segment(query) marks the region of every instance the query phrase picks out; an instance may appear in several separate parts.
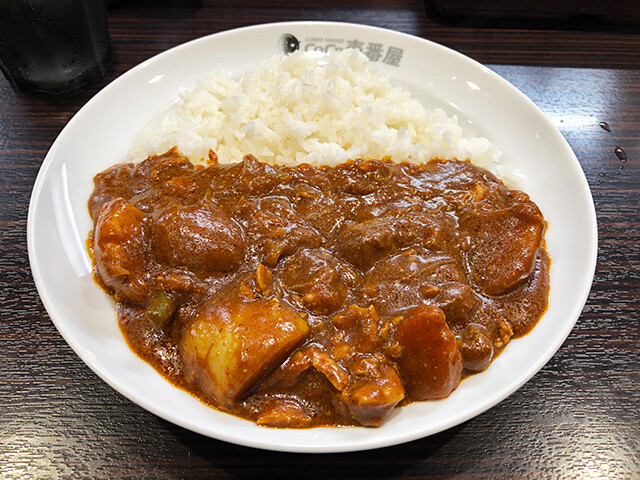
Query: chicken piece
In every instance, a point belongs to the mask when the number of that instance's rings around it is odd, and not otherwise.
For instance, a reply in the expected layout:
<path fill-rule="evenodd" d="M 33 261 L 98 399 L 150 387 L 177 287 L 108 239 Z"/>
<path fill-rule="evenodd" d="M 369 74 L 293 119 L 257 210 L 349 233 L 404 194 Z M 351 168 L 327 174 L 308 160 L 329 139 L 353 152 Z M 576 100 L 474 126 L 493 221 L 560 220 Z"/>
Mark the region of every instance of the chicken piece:
<path fill-rule="evenodd" d="M 186 328 L 179 346 L 188 381 L 199 385 L 203 392 L 223 406 L 228 406 L 255 387 L 268 373 L 282 363 L 306 338 L 309 332 L 309 327 L 305 320 L 275 298 L 269 300 L 261 299 L 245 302 L 238 295 L 221 302 L 219 298 L 212 298 L 203 305 L 196 314 L 194 319 Z"/>
<path fill-rule="evenodd" d="M 303 184 L 292 194 L 296 196 L 296 208 L 300 213 L 302 218 L 325 238 L 332 238 L 340 229 L 345 221 L 348 209 L 346 205 L 326 192 L 318 193 L 316 198 L 312 192 L 304 192 L 303 188 L 311 189 L 308 185 Z"/>
<path fill-rule="evenodd" d="M 322 238 L 295 210 L 287 199 L 276 197 L 267 197 L 261 201 L 259 206 L 254 210 L 248 223 L 248 232 L 252 237 L 261 239 L 255 243 L 260 245 L 263 263 L 271 267 L 275 266 L 281 258 L 291 255 L 304 248 L 318 248 L 322 242 Z"/>
<path fill-rule="evenodd" d="M 134 194 L 137 185 L 131 183 L 131 179 L 134 168 L 133 164 L 119 164 L 97 174 L 94 178 L 95 188 L 88 202 L 88 206 L 91 218 L 95 222 L 97 222 L 98 216 L 102 208 L 109 202 L 119 198 L 130 199 Z"/>
<path fill-rule="evenodd" d="M 334 339 L 336 355 L 341 359 L 352 354 L 352 351 L 365 353 L 378 351 L 386 339 L 381 333 L 381 331 L 386 322 L 380 321 L 375 308 L 371 306 L 364 308 L 353 305 L 335 315 L 332 319 L 333 325 L 342 330 L 344 334 L 337 337 L 343 340 L 338 342 Z"/>
<path fill-rule="evenodd" d="M 195 168 L 186 157 L 179 152 L 176 146 L 161 155 L 152 155 L 135 166 L 134 172 L 134 176 L 157 181 L 165 182 L 174 177 L 193 171 Z"/>
<path fill-rule="evenodd" d="M 453 258 L 448 255 L 426 251 L 411 253 L 405 252 L 380 261 L 373 266 L 364 277 L 360 289 L 367 301 L 374 305 L 381 316 L 395 315 L 412 307 L 426 303 L 438 306 L 452 305 L 451 312 L 455 314 L 462 313 L 463 307 L 470 304 L 470 300 L 466 299 L 461 303 L 453 297 L 454 289 L 449 289 L 448 285 L 459 285 L 462 289 L 465 278 L 463 270 L 458 266 Z"/>
<path fill-rule="evenodd" d="M 466 370 L 473 372 L 479 372 L 487 368 L 493 358 L 494 351 L 493 346 L 485 327 L 481 325 L 473 324 L 469 324 L 463 329 L 457 342 L 462 356 L 463 365 Z"/>
<path fill-rule="evenodd" d="M 388 361 L 382 360 L 372 355 L 357 355 L 350 363 L 349 369 L 354 378 L 341 393 L 339 398 L 347 408 L 352 417 L 363 426 L 375 427 L 380 425 L 394 408 L 405 396 L 405 391 L 400 378 L 396 370 Z"/>
<path fill-rule="evenodd" d="M 343 390 L 349 379 L 348 374 L 345 369 L 336 362 L 332 356 L 322 349 L 316 346 L 312 346 L 304 351 L 303 355 L 308 359 L 310 366 L 325 376 L 337 390 Z"/>
<path fill-rule="evenodd" d="M 457 345 L 455 336 L 447 325 L 444 314 L 440 308 L 424 305 L 410 310 L 399 323 L 396 333 L 396 339 L 403 351 L 397 361 L 406 389 L 408 397 L 414 401 L 445 398 L 457 387 L 460 381 L 463 367 L 461 354 Z"/>
<path fill-rule="evenodd" d="M 385 183 L 391 177 L 391 173 L 389 165 L 383 161 L 370 159 L 361 159 L 351 162 L 347 162 L 334 168 L 330 173 L 330 177 L 333 182 L 339 184 L 345 192 L 359 196 L 368 195 L 380 189 L 381 185 Z"/>
<path fill-rule="evenodd" d="M 271 166 L 258 160 L 255 156 L 249 154 L 244 156 L 238 181 L 236 188 L 240 191 L 249 195 L 263 195 L 267 193 L 280 183 L 284 183 L 278 171 Z"/>
<path fill-rule="evenodd" d="M 358 274 L 353 268 L 341 262 L 329 253 L 316 250 L 304 250 L 283 261 L 280 277 L 286 288 L 300 295 L 304 306 L 314 313 L 319 314 L 327 314 L 335 311 L 341 307 L 347 294 L 347 285 L 352 286 L 357 282 Z"/>
<path fill-rule="evenodd" d="M 521 203 L 504 210 L 488 212 L 471 212 L 461 219 L 461 230 L 469 236 L 471 243 L 467 258 L 471 278 L 487 295 L 499 295 L 518 285 L 528 277 L 534 269 L 537 251 L 541 245 L 546 223 L 538 208 L 532 203 Z"/>
<path fill-rule="evenodd" d="M 445 314 L 448 325 L 452 327 L 455 325 L 465 325 L 473 311 L 480 303 L 480 299 L 468 285 L 456 282 L 444 284 L 439 287 L 439 292 L 434 300 L 434 304 L 442 310 Z"/>
<path fill-rule="evenodd" d="M 265 381 L 269 388 L 274 389 L 290 388 L 301 378 L 303 373 L 312 368 L 326 377 L 337 392 L 338 398 L 353 418 L 363 426 L 379 426 L 391 411 L 404 397 L 404 388 L 396 370 L 386 359 L 367 354 L 353 353 L 344 366 L 339 363 L 326 351 L 320 347 L 313 345 L 301 349 L 292 355 L 288 361 Z M 279 407 L 274 415 L 279 419 L 285 415 Z M 268 410 L 265 414 L 269 420 L 273 416 Z M 291 413 L 295 420 L 297 413 L 295 409 Z"/>
<path fill-rule="evenodd" d="M 128 201 L 144 212 L 151 211 L 157 202 L 155 197 L 165 200 L 167 196 L 167 191 L 161 192 L 153 188 L 153 184 L 164 182 L 178 175 L 187 175 L 187 179 L 195 170 L 194 166 L 174 148 L 161 155 L 153 155 L 136 165 L 132 164 L 119 164 L 97 174 L 94 179 L 95 187 L 88 204 L 91 217 L 95 221 L 100 210 L 105 204 L 117 198 L 122 198 Z M 150 201 L 145 197 L 149 196 L 154 200 Z"/>
<path fill-rule="evenodd" d="M 301 403 L 293 399 L 283 398 L 285 399 L 277 398 L 267 402 L 258 416 L 255 422 L 259 425 L 280 428 L 301 428 L 309 425 L 312 418 Z"/>
<path fill-rule="evenodd" d="M 361 270 L 366 271 L 379 260 L 408 246 L 419 240 L 420 244 L 425 247 L 441 250 L 447 243 L 446 234 L 437 221 L 429 215 L 424 213 L 410 213 L 398 216 L 389 215 L 359 223 L 348 225 L 341 230 L 336 241 L 336 249 L 340 256 Z"/>
<path fill-rule="evenodd" d="M 94 232 L 94 250 L 97 272 L 103 283 L 113 290 L 116 298 L 129 300 L 138 303 L 145 303 L 150 289 L 146 272 L 147 268 L 149 247 L 147 219 L 141 211 L 121 197 L 106 203 L 100 211 L 97 217 Z"/>
<path fill-rule="evenodd" d="M 341 391 L 347 384 L 349 380 L 348 372 L 325 350 L 320 345 L 312 345 L 303 347 L 297 351 L 277 370 L 265 381 L 265 386 L 270 387 L 278 386 L 278 388 L 286 389 L 290 388 L 301 378 L 303 373 L 312 368 L 326 377 L 336 390 Z"/>
<path fill-rule="evenodd" d="M 153 225 L 153 247 L 159 261 L 172 267 L 185 267 L 203 275 L 215 272 L 232 270 L 240 264 L 244 257 L 245 247 L 242 229 L 236 222 L 228 217 L 220 208 L 207 204 L 185 206 L 173 205 L 163 210 L 155 219 Z"/>
<path fill-rule="evenodd" d="M 255 287 L 256 291 L 262 294 L 268 294 L 273 293 L 274 287 L 274 280 L 272 272 L 263 265 L 259 263 L 254 274 L 254 279 Z"/>

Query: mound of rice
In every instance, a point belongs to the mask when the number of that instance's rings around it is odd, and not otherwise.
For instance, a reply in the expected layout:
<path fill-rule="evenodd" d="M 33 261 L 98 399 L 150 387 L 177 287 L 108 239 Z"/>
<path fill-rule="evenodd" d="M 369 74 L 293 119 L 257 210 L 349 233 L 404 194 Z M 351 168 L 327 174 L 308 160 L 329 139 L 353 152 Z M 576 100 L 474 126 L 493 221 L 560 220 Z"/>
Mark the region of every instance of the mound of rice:
<path fill-rule="evenodd" d="M 346 50 L 319 57 L 297 52 L 288 56 L 275 56 L 237 79 L 222 70 L 198 81 L 194 90 L 185 92 L 157 122 L 146 128 L 130 152 L 132 158 L 140 159 L 150 154 L 162 153 L 175 145 L 194 162 L 207 157 L 209 149 L 213 149 L 221 162 L 238 162 L 249 152 L 265 162 L 283 164 L 302 163 L 334 165 L 350 159 L 391 157 L 395 161 L 423 162 L 435 157 L 469 159 L 478 165 L 490 168 L 496 165 L 500 152 L 485 138 L 465 137 L 456 117 L 450 117 L 441 109 L 426 109 L 406 91 L 396 86 L 357 50 Z"/>

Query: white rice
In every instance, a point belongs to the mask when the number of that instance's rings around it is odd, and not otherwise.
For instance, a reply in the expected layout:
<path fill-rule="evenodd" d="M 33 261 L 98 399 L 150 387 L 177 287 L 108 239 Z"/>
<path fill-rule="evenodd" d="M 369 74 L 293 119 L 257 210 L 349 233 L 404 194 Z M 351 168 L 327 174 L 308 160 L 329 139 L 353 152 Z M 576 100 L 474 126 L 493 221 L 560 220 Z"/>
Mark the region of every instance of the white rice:
<path fill-rule="evenodd" d="M 219 71 L 198 81 L 194 90 L 188 90 L 154 123 L 146 127 L 130 151 L 131 158 L 139 159 L 151 154 L 162 153 L 175 145 L 195 163 L 207 157 L 210 148 L 216 152 L 221 163 L 238 162 L 249 152 L 267 163 L 291 164 L 300 163 L 335 165 L 349 159 L 390 157 L 395 161 L 425 162 L 432 158 L 448 158 L 467 159 L 494 172 L 501 152 L 486 138 L 465 136 L 456 116 L 449 116 L 441 109 L 427 109 L 400 87 L 396 86 L 357 50 L 345 50 L 320 57 L 297 52 L 288 56 L 275 56 L 237 79 L 225 71 Z"/>

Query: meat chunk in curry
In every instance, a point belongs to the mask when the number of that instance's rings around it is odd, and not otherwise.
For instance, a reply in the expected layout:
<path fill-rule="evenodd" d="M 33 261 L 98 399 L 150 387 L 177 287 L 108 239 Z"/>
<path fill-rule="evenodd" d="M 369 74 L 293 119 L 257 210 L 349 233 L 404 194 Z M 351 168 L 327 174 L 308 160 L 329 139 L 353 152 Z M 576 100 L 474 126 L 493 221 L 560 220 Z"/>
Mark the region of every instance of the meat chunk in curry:
<path fill-rule="evenodd" d="M 509 189 L 492 174 L 465 161 L 435 160 L 422 165 L 358 159 L 334 167 L 268 166 L 248 154 L 241 163 L 195 167 L 174 148 L 163 155 L 150 157 L 139 164 L 119 164 L 97 175 L 89 209 L 95 225 L 87 243 L 94 260 L 96 281 L 116 300 L 119 325 L 131 349 L 172 382 L 216 408 L 269 427 L 303 427 L 349 425 L 378 426 L 400 405 L 449 396 L 465 376 L 486 369 L 512 338 L 526 334 L 546 310 L 549 286 L 549 258 L 544 248 L 545 221 L 538 207 L 522 192 Z"/>

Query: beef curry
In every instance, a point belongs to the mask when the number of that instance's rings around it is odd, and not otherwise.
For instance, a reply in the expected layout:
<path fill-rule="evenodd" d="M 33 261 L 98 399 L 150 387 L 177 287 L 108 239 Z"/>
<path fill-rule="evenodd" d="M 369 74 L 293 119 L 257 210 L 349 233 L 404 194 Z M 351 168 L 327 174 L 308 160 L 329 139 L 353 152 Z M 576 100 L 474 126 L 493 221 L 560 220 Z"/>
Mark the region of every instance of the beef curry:
<path fill-rule="evenodd" d="M 545 221 L 538 207 L 522 192 L 509 189 L 491 173 L 466 161 L 434 160 L 422 165 L 358 159 L 334 167 L 270 166 L 248 154 L 240 164 L 218 164 L 212 151 L 208 168 L 196 167 L 174 149 L 136 164 L 119 164 L 97 175 L 89 209 L 95 225 L 88 242 L 97 281 L 116 301 L 119 325 L 131 349 L 169 380 L 216 408 L 270 427 L 299 427 L 350 425 L 378 426 L 396 406 L 413 402 L 447 397 L 466 375 L 484 370 L 511 339 L 528 333 L 547 308 L 550 260 L 544 248 Z"/>

